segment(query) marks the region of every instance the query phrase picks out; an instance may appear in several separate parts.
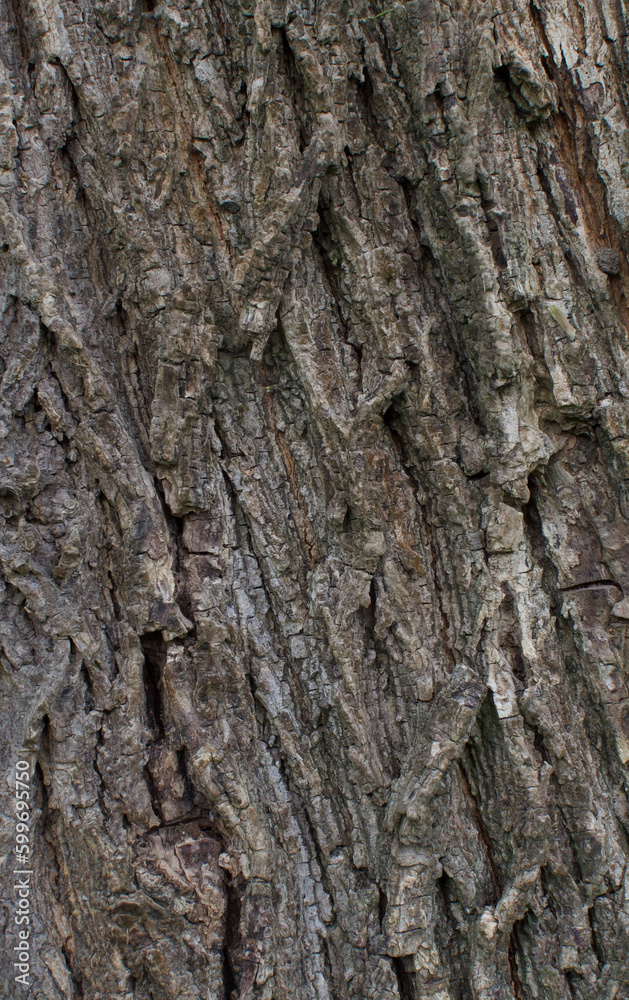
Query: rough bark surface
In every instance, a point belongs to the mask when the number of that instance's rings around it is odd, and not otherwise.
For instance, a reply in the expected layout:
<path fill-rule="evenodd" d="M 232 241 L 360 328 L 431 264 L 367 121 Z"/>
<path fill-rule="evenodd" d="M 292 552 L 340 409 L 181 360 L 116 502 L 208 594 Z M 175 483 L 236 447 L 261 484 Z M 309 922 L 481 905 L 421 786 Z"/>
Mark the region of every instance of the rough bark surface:
<path fill-rule="evenodd" d="M 621 1000 L 629 995 L 627 628 L 629 624 L 629 266 L 629 14 L 623 0 L 224 0 L 1 0 L 0 159 L 3 271 L 0 412 L 2 773 L 9 776 L 20 746 L 35 760 L 35 986 L 37 1000 L 510 1000 Z M 5 779 L 0 833 L 7 901 L 14 817 Z M 3 979 L 13 996 L 12 932 L 5 902 Z"/>

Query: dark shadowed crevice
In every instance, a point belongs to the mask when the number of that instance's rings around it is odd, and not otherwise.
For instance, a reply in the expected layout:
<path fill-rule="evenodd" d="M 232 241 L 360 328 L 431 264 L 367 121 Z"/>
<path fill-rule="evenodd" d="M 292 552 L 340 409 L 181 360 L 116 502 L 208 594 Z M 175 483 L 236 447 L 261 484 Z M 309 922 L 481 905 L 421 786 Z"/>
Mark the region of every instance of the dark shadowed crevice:
<path fill-rule="evenodd" d="M 184 559 L 186 551 L 183 541 L 184 517 L 173 514 L 167 500 L 162 482 L 156 475 L 153 479 L 156 493 L 161 505 L 165 522 L 168 529 L 172 559 L 172 570 L 176 586 L 175 600 L 185 618 L 190 622 L 192 627 L 188 630 L 187 639 L 194 639 L 196 635 L 196 623 L 187 588 Z"/>
<path fill-rule="evenodd" d="M 392 958 L 392 966 L 397 979 L 400 1000 L 417 1000 L 417 993 L 415 987 L 415 982 L 416 976 L 413 970 L 409 966 L 413 958 L 400 957 Z"/>
<path fill-rule="evenodd" d="M 82 659 L 80 671 L 80 675 L 85 687 L 84 704 L 84 710 L 86 715 L 92 711 L 94 707 L 93 685 L 85 663 Z"/>
<path fill-rule="evenodd" d="M 542 331 L 535 314 L 531 308 L 526 308 L 519 311 L 518 317 L 528 349 L 534 361 L 534 378 L 535 406 L 539 413 L 540 408 L 555 409 L 554 387 L 544 352 Z"/>
<path fill-rule="evenodd" d="M 493 76 L 496 83 L 504 87 L 508 95 L 512 98 L 512 85 L 511 78 L 508 67 L 505 65 L 501 65 L 493 67 Z"/>
<path fill-rule="evenodd" d="M 606 962 L 606 957 L 598 934 L 596 928 L 596 922 L 595 905 L 593 904 L 587 911 L 590 928 L 592 950 L 596 957 L 599 964 L 599 969 L 602 970 Z"/>
<path fill-rule="evenodd" d="M 378 916 L 380 928 L 382 931 L 388 903 L 388 898 L 386 893 L 381 886 L 378 886 Z"/>
<path fill-rule="evenodd" d="M 356 200 L 356 205 L 360 207 L 362 201 L 354 170 L 354 155 L 348 145 L 344 149 L 346 157 L 348 175 L 354 196 Z"/>
<path fill-rule="evenodd" d="M 72 154 L 72 147 L 77 141 L 77 137 L 72 130 L 67 133 L 65 144 L 58 151 L 59 158 L 63 168 L 67 173 L 70 184 L 74 189 L 74 195 L 76 202 L 80 203 L 80 210 L 84 211 L 89 224 L 93 222 L 91 215 L 91 206 L 84 187 L 74 158 Z"/>
<path fill-rule="evenodd" d="M 160 630 L 146 633 L 140 637 L 141 646 L 144 659 L 143 674 L 147 720 L 149 727 L 154 732 L 154 742 L 163 739 L 165 731 L 162 702 L 161 688 L 163 671 L 166 663 L 167 653 L 167 644 Z"/>
<path fill-rule="evenodd" d="M 564 975 L 571 997 L 575 1000 L 581 1000 L 583 994 L 579 984 L 584 980 L 582 976 L 571 970 L 564 971 Z"/>
<path fill-rule="evenodd" d="M 508 961 L 511 983 L 515 1000 L 526 1000 L 526 996 L 518 968 L 518 960 L 517 962 L 518 948 L 517 940 L 518 934 L 518 927 L 522 925 L 524 918 L 516 922 L 512 928 L 508 948 Z"/>
<path fill-rule="evenodd" d="M 484 479 L 489 475 L 488 471 L 484 469 L 476 473 L 470 474 L 469 475 L 464 473 L 469 482 L 478 482 Z"/>
<path fill-rule="evenodd" d="M 536 564 L 542 566 L 542 586 L 548 596 L 551 610 L 555 615 L 561 611 L 561 601 L 558 585 L 558 571 L 548 554 L 548 545 L 543 529 L 538 500 L 542 487 L 538 476 L 534 473 L 528 477 L 529 500 L 522 508 L 524 532 L 530 546 L 532 556 Z"/>
<path fill-rule="evenodd" d="M 351 80 L 349 84 L 353 84 L 356 104 L 363 125 L 379 146 L 385 148 L 381 138 L 382 128 L 374 112 L 374 89 L 372 80 L 367 66 L 363 65 L 362 70 L 363 80 Z"/>
<path fill-rule="evenodd" d="M 322 191 L 317 206 L 317 212 L 319 220 L 317 228 L 312 234 L 313 247 L 320 263 L 320 269 L 325 287 L 334 305 L 339 325 L 346 343 L 351 344 L 358 353 L 357 361 L 361 370 L 363 346 L 357 335 L 353 330 L 349 314 L 349 306 L 339 281 L 339 274 L 342 263 L 342 252 L 336 245 L 332 231 L 330 227 L 328 215 L 330 211 Z"/>
<path fill-rule="evenodd" d="M 585 590 L 595 590 L 613 588 L 617 590 L 622 597 L 623 591 L 619 584 L 614 580 L 605 578 L 603 579 L 593 580 L 558 588 L 560 593 L 564 593 L 577 592 Z"/>
<path fill-rule="evenodd" d="M 83 984 L 83 979 L 75 972 L 73 963 L 69 949 L 66 944 L 62 944 L 61 949 L 70 978 L 72 983 L 74 995 L 74 1000 L 83 1000 L 84 996 L 85 996 Z"/>
<path fill-rule="evenodd" d="M 114 616 L 116 622 L 121 622 L 124 618 L 123 611 L 116 594 L 117 586 L 116 582 L 112 573 L 111 568 L 108 568 L 106 573 L 107 585 L 107 593 L 111 603 Z"/>
<path fill-rule="evenodd" d="M 495 266 L 500 271 L 504 271 L 507 267 L 507 261 L 503 247 L 498 223 L 491 205 L 481 194 L 481 206 L 483 213 L 486 232 L 486 240 L 491 251 Z"/>
<path fill-rule="evenodd" d="M 456 912 L 461 913 L 460 907 L 461 901 L 457 895 L 455 881 L 443 870 L 436 883 L 437 896 L 436 901 L 438 909 L 435 924 L 435 939 L 441 959 L 443 969 L 448 971 L 447 977 L 452 1000 L 469 1000 L 469 949 L 465 934 L 461 932 Z"/>
<path fill-rule="evenodd" d="M 104 735 L 103 730 L 106 717 L 106 712 L 101 715 L 100 727 L 98 731 L 96 743 L 94 748 L 93 769 L 96 776 L 96 790 L 101 811 L 104 816 L 108 816 L 110 812 L 105 799 L 106 786 L 103 773 L 101 772 L 99 764 L 99 752 L 104 745 Z"/>
<path fill-rule="evenodd" d="M 72 121 L 77 123 L 81 121 L 82 115 L 81 115 L 79 94 L 71 77 L 66 67 L 59 57 L 54 60 L 54 65 L 58 66 L 63 78 L 65 79 L 69 92 L 70 102 L 72 109 Z"/>
<path fill-rule="evenodd" d="M 46 777 L 50 778 L 49 769 L 52 764 L 53 740 L 51 722 L 47 713 L 42 719 L 38 753 L 37 755 L 36 772 L 40 774 L 42 778 L 42 792 L 46 793 L 46 785 L 50 783 L 45 780 Z M 47 804 L 48 798 L 46 794 L 46 802 Z"/>
<path fill-rule="evenodd" d="M 406 440 L 404 420 L 401 410 L 404 404 L 404 398 L 399 396 L 392 399 L 382 414 L 382 421 L 388 431 L 399 461 L 414 489 L 415 496 L 421 485 L 416 463 L 412 460 Z"/>
<path fill-rule="evenodd" d="M 195 799 L 195 788 L 189 770 L 187 763 L 188 752 L 186 747 L 182 747 L 177 750 L 177 765 L 178 771 L 182 779 L 184 786 L 184 796 L 191 806 Z"/>
<path fill-rule="evenodd" d="M 354 519 L 351 508 L 347 505 L 341 526 L 341 531 L 344 533 L 348 533 L 352 531 L 352 523 Z"/>
<path fill-rule="evenodd" d="M 239 978 L 235 954 L 241 943 L 240 930 L 241 902 L 240 894 L 233 878 L 229 873 L 225 871 L 225 880 L 224 884 L 226 901 L 225 922 L 225 935 L 222 953 L 224 1000 L 236 1000 L 239 994 Z"/>
<path fill-rule="evenodd" d="M 38 804 L 41 811 L 41 822 L 42 828 L 45 828 L 47 817 L 48 819 L 49 799 L 48 790 L 41 765 L 38 759 L 35 765 L 33 774 L 35 793 L 35 800 Z"/>
<path fill-rule="evenodd" d="M 540 47 L 540 57 L 545 73 L 550 80 L 554 81 L 557 70 L 552 51 L 552 47 L 548 38 L 543 21 L 540 10 L 534 2 L 530 0 L 529 9 L 533 23 L 542 43 L 543 51 Z"/>
<path fill-rule="evenodd" d="M 430 246 L 427 239 L 423 234 L 418 219 L 418 214 L 415 202 L 417 195 L 417 188 L 407 177 L 395 178 L 401 189 L 406 203 L 407 213 L 416 240 L 418 257 L 420 261 L 433 260 Z"/>
<path fill-rule="evenodd" d="M 143 770 L 144 775 L 151 802 L 151 806 L 161 825 L 163 824 L 164 819 L 160 801 L 159 793 L 152 773 L 149 765 L 145 764 Z"/>
<path fill-rule="evenodd" d="M 365 623 L 372 646 L 375 648 L 376 644 L 375 628 L 376 622 L 377 593 L 376 580 L 375 576 L 372 576 L 369 589 L 369 607 L 364 609 L 366 613 L 365 618 Z"/>

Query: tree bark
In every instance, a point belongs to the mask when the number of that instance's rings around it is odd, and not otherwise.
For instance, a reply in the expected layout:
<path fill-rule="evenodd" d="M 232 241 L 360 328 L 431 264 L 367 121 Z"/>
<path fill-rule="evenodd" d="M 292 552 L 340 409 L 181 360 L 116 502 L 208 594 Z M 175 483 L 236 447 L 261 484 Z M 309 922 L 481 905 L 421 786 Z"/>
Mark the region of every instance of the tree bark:
<path fill-rule="evenodd" d="M 55 1000 L 621 1000 L 629 995 L 627 628 L 629 624 L 629 190 L 629 17 L 623 0 L 351 0 L 163 0 L 2 0 L 0 168 L 3 271 L 0 414 L 2 795 L 3 979 L 11 996 Z M 15 759 L 27 759 L 32 774 L 32 955 L 29 988 L 14 980 Z"/>

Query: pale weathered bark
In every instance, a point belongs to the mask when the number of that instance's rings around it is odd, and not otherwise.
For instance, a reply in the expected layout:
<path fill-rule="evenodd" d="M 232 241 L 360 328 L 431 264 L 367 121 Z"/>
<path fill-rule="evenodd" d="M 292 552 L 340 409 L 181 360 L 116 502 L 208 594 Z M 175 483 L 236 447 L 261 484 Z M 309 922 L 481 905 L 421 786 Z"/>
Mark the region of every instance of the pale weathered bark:
<path fill-rule="evenodd" d="M 2 604 L 0 669 L 6 995 L 62 1000 L 261 1000 L 371 998 L 379 1000 L 625 1000 L 629 995 L 627 628 L 629 624 L 629 268 L 629 16 L 623 0 L 319 0 L 163 0 L 2 0 L 1 167 L 4 274 L 0 466 Z M 14 983 L 11 854 L 15 825 L 9 778 L 22 751 L 34 767 L 34 955 L 30 988 Z"/>

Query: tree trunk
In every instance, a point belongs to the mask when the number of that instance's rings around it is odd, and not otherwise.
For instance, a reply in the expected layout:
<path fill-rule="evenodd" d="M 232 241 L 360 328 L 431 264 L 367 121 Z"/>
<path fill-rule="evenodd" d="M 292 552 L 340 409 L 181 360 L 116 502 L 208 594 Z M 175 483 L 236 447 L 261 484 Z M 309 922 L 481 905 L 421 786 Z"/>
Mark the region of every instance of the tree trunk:
<path fill-rule="evenodd" d="M 626 633 L 629 622 L 629 127 L 629 17 L 623 0 L 479 0 L 323 0 L 163 0 L 2 0 L 1 163 L 4 280 L 0 403 L 2 806 L 4 979 L 10 996 L 50 1000 L 621 1000 L 629 995 L 628 710 Z M 29 939 L 17 937 L 16 761 L 30 766 L 32 802 Z M 15 979 L 14 948 L 29 947 L 28 985 Z"/>

